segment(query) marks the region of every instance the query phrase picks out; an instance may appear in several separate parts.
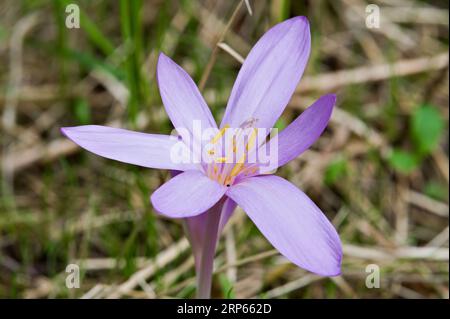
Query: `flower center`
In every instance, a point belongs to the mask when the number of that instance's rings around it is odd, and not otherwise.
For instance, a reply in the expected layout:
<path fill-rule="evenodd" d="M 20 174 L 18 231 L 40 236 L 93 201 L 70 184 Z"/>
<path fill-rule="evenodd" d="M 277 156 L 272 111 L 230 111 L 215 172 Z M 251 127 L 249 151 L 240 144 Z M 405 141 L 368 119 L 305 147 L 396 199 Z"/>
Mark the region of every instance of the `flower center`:
<path fill-rule="evenodd" d="M 256 154 L 258 133 L 258 129 L 254 126 L 258 120 L 251 118 L 242 123 L 237 129 L 231 129 L 229 125 L 225 125 L 209 142 L 210 147 L 207 152 L 212 161 L 206 165 L 206 175 L 210 178 L 225 186 L 229 187 L 244 178 L 258 174 L 258 164 L 256 158 Z"/>

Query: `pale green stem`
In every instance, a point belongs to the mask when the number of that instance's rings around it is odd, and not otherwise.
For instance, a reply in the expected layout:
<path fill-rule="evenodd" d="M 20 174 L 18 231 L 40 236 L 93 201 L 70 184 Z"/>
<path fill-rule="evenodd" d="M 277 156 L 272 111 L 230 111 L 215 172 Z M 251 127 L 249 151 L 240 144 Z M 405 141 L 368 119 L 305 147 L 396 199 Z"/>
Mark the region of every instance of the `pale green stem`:
<path fill-rule="evenodd" d="M 209 299 L 211 296 L 211 292 L 213 268 L 215 252 L 218 236 L 218 229 L 223 205 L 223 201 L 221 200 L 212 208 L 207 212 L 206 221 L 204 242 L 202 242 L 200 263 L 197 268 L 197 299 Z"/>

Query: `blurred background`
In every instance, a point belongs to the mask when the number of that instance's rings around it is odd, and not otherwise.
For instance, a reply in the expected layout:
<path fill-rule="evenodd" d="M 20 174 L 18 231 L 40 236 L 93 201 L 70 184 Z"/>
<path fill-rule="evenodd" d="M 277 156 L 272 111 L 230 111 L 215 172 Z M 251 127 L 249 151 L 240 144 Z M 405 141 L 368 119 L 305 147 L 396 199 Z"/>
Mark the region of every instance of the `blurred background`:
<path fill-rule="evenodd" d="M 155 214 L 149 201 L 150 193 L 169 178 L 168 172 L 141 168 L 104 159 L 82 150 L 60 134 L 59 127 L 89 124 L 109 125 L 147 132 L 169 133 L 172 128 L 163 108 L 155 80 L 157 54 L 162 50 L 188 71 L 200 87 L 216 119 L 220 119 L 242 60 L 262 34 L 276 23 L 296 15 L 306 15 L 311 23 L 312 51 L 306 72 L 277 126 L 281 130 L 323 93 L 337 92 L 338 102 L 327 130 L 309 151 L 276 172 L 304 190 L 327 215 L 337 228 L 344 245 L 343 276 L 332 278 L 319 277 L 294 266 L 278 254 L 241 210 L 237 210 L 227 226 L 218 246 L 213 291 L 213 297 L 310 298 L 449 298 L 449 197 L 448 118 L 449 89 L 448 56 L 449 25 L 448 1 L 392 0 L 296 1 L 292 0 L 242 1 L 82 0 L 2 0 L 0 4 L 0 108 L 1 178 L 0 225 L 0 298 L 140 298 L 193 297 L 195 289 L 193 258 L 179 221 L 166 219 Z M 67 280 L 73 269 L 69 264 L 79 266 L 79 289 L 76 280 Z"/>

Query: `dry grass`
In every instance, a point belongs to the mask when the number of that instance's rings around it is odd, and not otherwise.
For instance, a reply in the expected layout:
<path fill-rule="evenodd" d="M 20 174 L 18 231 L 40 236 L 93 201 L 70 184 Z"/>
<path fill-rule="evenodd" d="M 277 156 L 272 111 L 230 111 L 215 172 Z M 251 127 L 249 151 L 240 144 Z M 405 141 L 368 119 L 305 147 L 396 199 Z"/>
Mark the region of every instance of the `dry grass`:
<path fill-rule="evenodd" d="M 37 298 L 145 298 L 192 297 L 194 289 L 194 266 L 189 246 L 178 221 L 164 219 L 154 213 L 148 199 L 150 193 L 168 178 L 167 172 L 137 168 L 99 158 L 82 151 L 60 135 L 59 127 L 89 123 L 127 127 L 149 132 L 169 132 L 171 128 L 163 109 L 155 83 L 155 65 L 158 52 L 162 50 L 183 66 L 199 84 L 216 118 L 220 118 L 240 64 L 256 40 L 273 24 L 294 15 L 305 15 L 309 18 L 313 37 L 311 58 L 305 75 L 278 125 L 281 129 L 322 93 L 338 93 L 338 103 L 328 129 L 312 149 L 277 172 L 307 192 L 335 224 L 344 244 L 343 274 L 336 278 L 317 277 L 292 265 L 275 251 L 240 209 L 236 212 L 227 226 L 218 247 L 213 296 L 218 297 L 313 298 L 448 298 L 449 269 L 448 68 L 448 2 L 419 0 L 373 1 L 381 7 L 381 29 L 369 29 L 364 25 L 366 0 L 318 1 L 250 1 L 252 16 L 240 1 L 145 1 L 140 10 L 130 9 L 131 22 L 121 17 L 119 2 L 78 0 L 83 16 L 81 30 L 64 28 L 66 1 L 4 1 L 0 5 L 0 90 L 2 185 L 0 208 L 0 297 Z M 434 110 L 431 128 L 445 123 L 435 143 L 418 155 L 414 121 L 425 104 Z M 72 290 L 65 287 L 66 265 L 73 261 L 82 268 L 81 288 Z M 375 263 L 381 268 L 381 288 L 366 289 L 366 267 Z M 136 31 L 131 35 L 123 30 L 131 25 Z"/>

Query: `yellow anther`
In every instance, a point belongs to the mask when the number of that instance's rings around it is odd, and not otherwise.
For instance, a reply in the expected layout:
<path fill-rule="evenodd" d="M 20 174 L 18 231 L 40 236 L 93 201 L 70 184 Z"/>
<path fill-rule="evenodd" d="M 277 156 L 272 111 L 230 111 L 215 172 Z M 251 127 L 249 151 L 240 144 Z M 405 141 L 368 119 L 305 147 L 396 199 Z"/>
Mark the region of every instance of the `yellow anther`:
<path fill-rule="evenodd" d="M 215 158 L 214 161 L 217 163 L 225 163 L 227 159 L 226 157 L 217 157 L 219 158 Z"/>
<path fill-rule="evenodd" d="M 246 150 L 249 151 L 249 149 L 253 148 L 253 146 L 254 146 L 257 134 L 257 129 L 255 128 L 254 127 L 250 136 L 247 144 L 246 145 Z"/>
<path fill-rule="evenodd" d="M 208 166 L 208 176 L 224 186 L 231 186 L 238 175 L 243 174 L 247 176 L 256 172 L 258 167 L 246 166 L 246 161 L 250 151 L 254 148 L 257 143 L 258 130 L 253 126 L 256 122 L 256 119 L 250 119 L 243 123 L 240 128 L 232 135 L 231 146 L 234 156 L 232 157 L 241 157 L 232 165 L 227 165 L 227 164 L 219 166 L 217 164 L 226 163 L 231 160 L 229 156 L 220 157 L 216 149 L 211 148 L 207 151 L 209 155 L 213 155 L 213 163 Z M 211 140 L 209 144 L 215 144 L 222 138 L 230 127 L 227 123 Z M 241 144 L 237 145 L 240 141 L 245 142 L 243 152 L 240 149 Z M 226 148 L 229 149 L 230 145 L 226 143 Z M 245 130 L 251 128 L 251 132 L 245 131 Z"/>
<path fill-rule="evenodd" d="M 218 142 L 219 140 L 224 134 L 229 127 L 228 123 L 227 125 L 224 126 L 216 135 L 211 141 L 211 144 L 214 144 Z"/>

